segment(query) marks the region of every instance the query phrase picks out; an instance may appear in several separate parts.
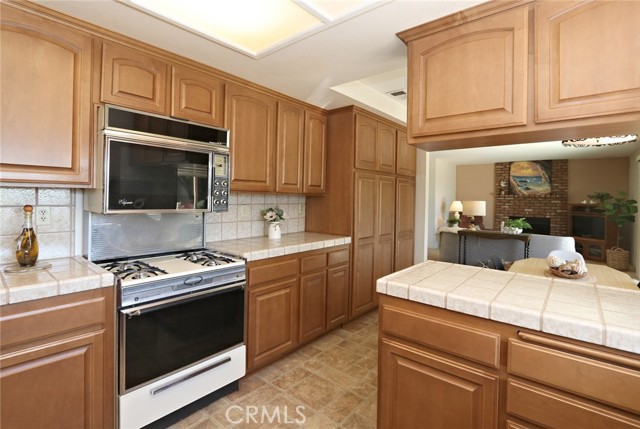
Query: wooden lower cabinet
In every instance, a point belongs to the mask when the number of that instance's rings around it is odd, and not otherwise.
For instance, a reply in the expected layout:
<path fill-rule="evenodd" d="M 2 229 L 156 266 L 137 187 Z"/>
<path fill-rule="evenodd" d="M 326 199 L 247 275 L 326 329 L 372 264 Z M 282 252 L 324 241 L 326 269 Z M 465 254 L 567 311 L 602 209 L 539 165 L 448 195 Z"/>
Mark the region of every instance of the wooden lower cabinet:
<path fill-rule="evenodd" d="M 499 376 L 492 374 L 401 343 L 383 339 L 380 345 L 380 365 L 385 369 L 380 378 L 381 393 L 378 407 L 380 411 L 379 428 L 419 428 L 439 429 L 462 428 L 468 429 L 483 428 L 487 429 L 496 427 L 497 415 Z"/>
<path fill-rule="evenodd" d="M 288 354 L 297 348 L 319 337 L 329 330 L 337 327 L 348 320 L 348 304 L 350 285 L 349 245 L 342 245 L 325 249 L 321 249 L 252 262 L 248 263 L 247 344 L 247 371 L 252 372 Z"/>
<path fill-rule="evenodd" d="M 299 339 L 301 343 L 313 340 L 323 334 L 326 330 L 326 304 L 327 293 L 326 289 L 327 281 L 327 276 L 326 269 L 316 273 L 302 276 L 300 280 L 300 305 L 299 309 L 300 319 L 300 328 Z"/>
<path fill-rule="evenodd" d="M 1 308 L 2 335 L 0 341 L 0 426 L 4 428 L 115 428 L 114 415 L 115 400 L 114 341 L 114 313 L 113 288 L 100 289 L 5 306 Z"/>
<path fill-rule="evenodd" d="M 248 340 L 247 355 L 248 369 L 261 367 L 292 351 L 298 345 L 298 279 L 294 278 L 255 288 L 248 291 Z"/>
<path fill-rule="evenodd" d="M 640 391 L 640 355 L 547 334 L 385 295 L 380 295 L 380 337 L 378 411 L 378 428 L 393 428 L 418 427 L 426 429 L 441 428 L 573 429 L 640 429 L 640 403 L 637 398 Z"/>

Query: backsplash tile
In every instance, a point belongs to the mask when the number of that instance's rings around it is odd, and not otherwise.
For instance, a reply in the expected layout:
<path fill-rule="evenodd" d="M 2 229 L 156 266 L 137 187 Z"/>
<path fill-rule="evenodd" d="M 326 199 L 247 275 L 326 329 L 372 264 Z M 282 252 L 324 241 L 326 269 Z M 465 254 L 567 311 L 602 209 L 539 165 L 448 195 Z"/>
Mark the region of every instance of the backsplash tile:
<path fill-rule="evenodd" d="M 48 259 L 75 256 L 76 242 L 76 229 L 82 229 L 82 219 L 76 219 L 76 194 L 79 190 L 59 188 L 13 187 L 0 187 L 0 264 L 15 263 L 15 240 L 21 231 L 23 219 L 22 208 L 25 204 L 48 206 L 51 211 L 51 223 L 47 225 L 35 225 L 40 247 L 39 259 Z M 205 217 L 205 235 L 207 243 L 229 239 L 259 237 L 266 236 L 266 224 L 259 211 L 265 208 L 277 206 L 283 209 L 287 220 L 281 223 L 282 233 L 303 232 L 305 227 L 304 215 L 305 211 L 305 199 L 304 195 L 270 194 L 254 192 L 231 192 L 229 198 L 229 212 L 207 213 Z"/>
<path fill-rule="evenodd" d="M 205 218 L 205 236 L 207 242 L 235 239 L 267 236 L 266 224 L 260 212 L 264 208 L 277 206 L 284 210 L 286 220 L 280 224 L 282 233 L 303 232 L 305 227 L 305 199 L 304 195 L 282 194 L 270 194 L 255 192 L 230 192 L 228 212 L 216 213 L 206 213 Z"/>
<path fill-rule="evenodd" d="M 48 259 L 73 256 L 75 252 L 75 232 L 76 228 L 75 209 L 75 190 L 54 188 L 26 188 L 0 187 L 0 263 L 16 263 L 14 247 L 16 239 L 20 233 L 23 221 L 22 207 L 26 204 L 50 207 L 51 221 L 50 225 L 34 225 L 39 243 L 39 259 Z"/>

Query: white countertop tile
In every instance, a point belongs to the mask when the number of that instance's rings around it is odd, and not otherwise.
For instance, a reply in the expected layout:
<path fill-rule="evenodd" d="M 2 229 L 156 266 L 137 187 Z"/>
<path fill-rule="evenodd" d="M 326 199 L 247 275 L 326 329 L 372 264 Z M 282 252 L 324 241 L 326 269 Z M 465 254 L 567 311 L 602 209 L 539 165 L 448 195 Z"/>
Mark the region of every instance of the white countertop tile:
<path fill-rule="evenodd" d="M 283 233 L 280 239 L 270 239 L 266 237 L 255 237 L 218 241 L 207 242 L 206 247 L 219 251 L 230 253 L 244 258 L 248 261 L 252 261 L 296 253 L 336 246 L 351 243 L 351 238 L 349 237 L 307 232 L 299 232 L 295 233 Z"/>
<path fill-rule="evenodd" d="M 51 263 L 51 268 L 21 273 L 8 273 L 3 271 L 7 265 L 0 266 L 0 276 L 2 280 L 2 287 L 0 291 L 0 305 L 5 305 L 72 293 L 105 287 L 113 287 L 115 283 L 114 275 L 81 257 L 66 257 L 39 261 L 39 263 Z"/>
<path fill-rule="evenodd" d="M 378 292 L 479 317 L 628 351 L 640 353 L 640 291 L 574 282 L 570 280 L 550 278 L 433 261 L 427 261 L 377 280 Z"/>

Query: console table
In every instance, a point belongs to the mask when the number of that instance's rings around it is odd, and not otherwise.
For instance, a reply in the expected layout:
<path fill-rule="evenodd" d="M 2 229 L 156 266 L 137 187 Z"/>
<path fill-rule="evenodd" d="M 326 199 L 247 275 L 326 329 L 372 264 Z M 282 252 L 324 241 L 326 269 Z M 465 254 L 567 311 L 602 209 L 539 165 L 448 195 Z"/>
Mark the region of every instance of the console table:
<path fill-rule="evenodd" d="M 526 260 L 529 256 L 529 252 L 530 234 L 508 234 L 492 230 L 475 230 L 461 229 L 457 231 L 459 236 L 458 249 L 458 263 L 466 264 L 466 241 L 468 236 L 475 236 L 479 238 L 493 240 L 509 240 L 507 239 L 522 241 L 524 244 L 524 257 Z"/>

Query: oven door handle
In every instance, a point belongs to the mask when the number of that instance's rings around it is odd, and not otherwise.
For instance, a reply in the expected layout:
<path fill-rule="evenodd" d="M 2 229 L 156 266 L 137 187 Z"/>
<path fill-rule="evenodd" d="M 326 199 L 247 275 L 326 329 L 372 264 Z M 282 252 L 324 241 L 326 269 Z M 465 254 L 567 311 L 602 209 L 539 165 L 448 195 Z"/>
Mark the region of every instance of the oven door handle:
<path fill-rule="evenodd" d="M 212 290 L 207 290 L 172 298 L 135 307 L 120 310 L 120 313 L 130 318 L 177 305 L 185 303 L 206 297 L 237 289 L 245 289 L 245 282 L 241 282 L 228 285 L 223 287 L 219 287 Z"/>
<path fill-rule="evenodd" d="M 227 357 L 223 359 L 205 367 L 184 376 L 178 379 L 172 381 L 166 384 L 150 390 L 150 395 L 155 395 L 186 381 L 204 373 L 227 363 L 231 361 L 231 357 Z"/>

